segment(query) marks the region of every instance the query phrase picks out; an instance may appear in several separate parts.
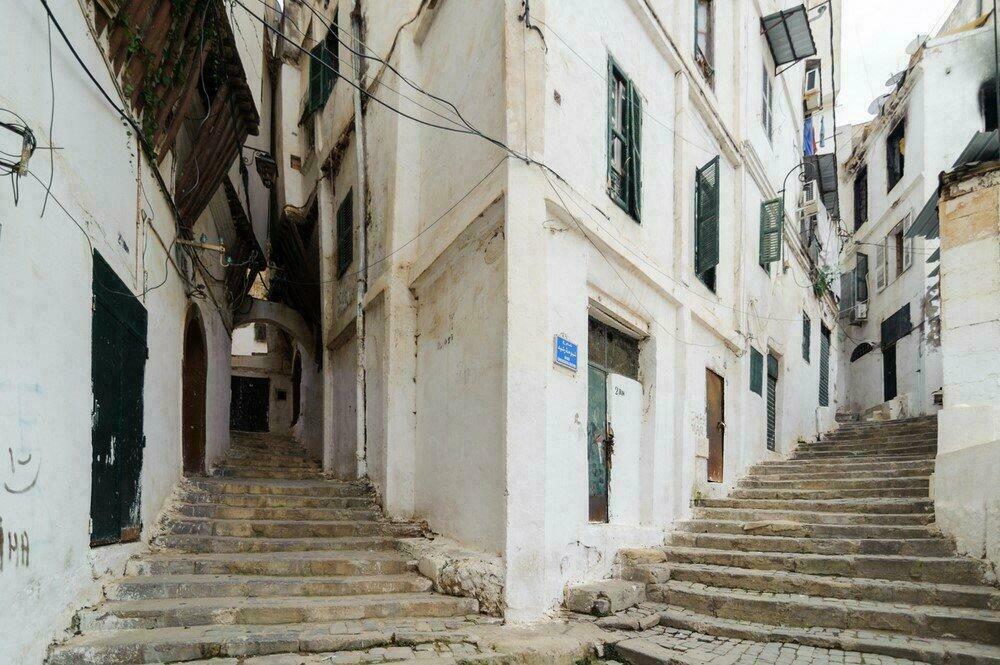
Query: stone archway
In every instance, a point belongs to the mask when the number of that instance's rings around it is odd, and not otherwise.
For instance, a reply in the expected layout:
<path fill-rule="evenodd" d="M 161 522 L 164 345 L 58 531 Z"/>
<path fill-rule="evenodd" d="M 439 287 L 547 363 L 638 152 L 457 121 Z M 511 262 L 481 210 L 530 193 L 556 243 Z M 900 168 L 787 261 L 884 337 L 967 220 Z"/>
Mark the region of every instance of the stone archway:
<path fill-rule="evenodd" d="M 199 311 L 195 305 L 190 305 L 185 328 L 182 367 L 182 448 L 183 470 L 185 475 L 205 475 L 206 417 L 207 366 L 207 347 L 204 327 Z"/>

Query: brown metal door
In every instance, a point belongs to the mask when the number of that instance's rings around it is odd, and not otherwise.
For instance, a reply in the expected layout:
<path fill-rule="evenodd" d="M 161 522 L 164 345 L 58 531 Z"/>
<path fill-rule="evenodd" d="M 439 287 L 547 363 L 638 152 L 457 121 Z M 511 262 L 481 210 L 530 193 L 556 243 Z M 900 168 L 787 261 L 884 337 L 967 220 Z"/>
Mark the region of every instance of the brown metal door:
<path fill-rule="evenodd" d="M 205 475 L 207 353 L 200 320 L 196 315 L 191 315 L 188 321 L 185 336 L 182 370 L 183 381 L 182 408 L 183 427 L 182 446 L 183 468 L 185 475 Z"/>
<path fill-rule="evenodd" d="M 724 454 L 724 432 L 725 428 L 724 415 L 724 383 L 722 377 L 707 369 L 706 380 L 706 425 L 709 442 L 708 473 L 708 481 L 713 482 L 722 482 L 723 478 Z"/>

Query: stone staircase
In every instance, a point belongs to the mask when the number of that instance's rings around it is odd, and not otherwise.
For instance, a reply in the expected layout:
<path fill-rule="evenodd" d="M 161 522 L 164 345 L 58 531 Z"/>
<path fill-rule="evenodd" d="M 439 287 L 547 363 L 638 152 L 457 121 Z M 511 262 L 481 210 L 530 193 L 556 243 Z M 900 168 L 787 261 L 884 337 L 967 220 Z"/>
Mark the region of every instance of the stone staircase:
<path fill-rule="evenodd" d="M 126 576 L 105 585 L 103 600 L 96 607 L 81 609 L 73 620 L 77 635 L 50 649 L 49 664 L 178 662 L 221 657 L 242 658 L 277 653 L 323 653 L 429 643 L 464 642 L 462 628 L 488 619 L 477 616 L 477 600 L 433 594 L 431 581 L 417 574 L 415 562 L 398 548 L 398 538 L 422 535 L 419 526 L 385 520 L 367 483 L 324 479 L 319 464 L 290 438 L 233 432 L 231 452 L 210 477 L 185 479 L 177 490 L 177 501 L 149 553 L 128 562 Z"/>
<path fill-rule="evenodd" d="M 802 446 L 790 460 L 766 462 L 754 468 L 727 499 L 698 499 L 692 520 L 680 524 L 662 549 L 623 551 L 623 578 L 646 583 L 647 599 L 667 605 L 660 615 L 660 625 L 738 639 L 796 643 L 817 647 L 858 651 L 934 663 L 1000 663 L 1000 596 L 994 573 L 984 561 L 961 557 L 934 526 L 933 502 L 928 495 L 936 448 L 936 420 L 930 417 L 877 423 L 848 422 L 818 442 Z"/>

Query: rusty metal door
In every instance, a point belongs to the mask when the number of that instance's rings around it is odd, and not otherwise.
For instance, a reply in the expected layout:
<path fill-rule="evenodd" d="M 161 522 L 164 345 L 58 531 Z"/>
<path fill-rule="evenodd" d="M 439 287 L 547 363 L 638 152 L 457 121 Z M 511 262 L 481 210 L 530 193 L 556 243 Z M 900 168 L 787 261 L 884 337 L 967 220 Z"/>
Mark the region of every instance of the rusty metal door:
<path fill-rule="evenodd" d="M 724 382 L 722 377 L 710 370 L 706 370 L 706 428 L 709 441 L 708 472 L 708 481 L 713 482 L 723 482 L 724 454 L 724 433 L 725 429 L 724 412 Z"/>
<path fill-rule="evenodd" d="M 92 370 L 93 407 L 92 430 L 91 546 L 137 540 L 141 531 L 140 510 L 141 503 L 140 480 L 145 439 L 143 435 L 143 387 L 146 356 L 147 313 L 145 309 L 99 254 L 95 251 L 93 257 Z"/>

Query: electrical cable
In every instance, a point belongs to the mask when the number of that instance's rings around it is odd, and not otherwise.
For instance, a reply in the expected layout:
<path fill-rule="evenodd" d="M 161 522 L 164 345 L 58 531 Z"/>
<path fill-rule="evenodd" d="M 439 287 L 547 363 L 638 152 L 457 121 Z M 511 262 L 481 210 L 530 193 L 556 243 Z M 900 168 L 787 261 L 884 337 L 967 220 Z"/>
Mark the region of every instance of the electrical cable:
<path fill-rule="evenodd" d="M 50 18 L 47 22 L 48 52 L 50 87 L 51 94 L 50 117 L 48 140 L 50 144 L 54 144 L 54 136 L 53 138 L 55 106 L 56 103 L 53 68 L 52 53 L 52 45 L 51 34 L 52 22 Z M 44 216 L 53 183 L 54 175 L 54 164 L 55 156 L 54 151 L 49 151 L 49 164 L 50 168 L 49 179 L 40 215 L 40 218 Z"/>

